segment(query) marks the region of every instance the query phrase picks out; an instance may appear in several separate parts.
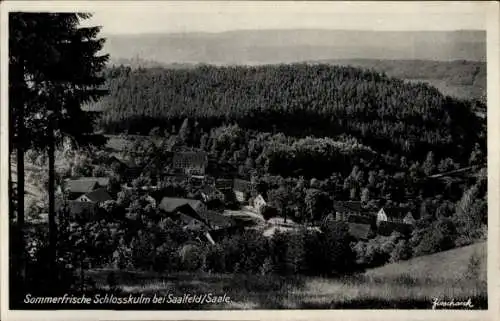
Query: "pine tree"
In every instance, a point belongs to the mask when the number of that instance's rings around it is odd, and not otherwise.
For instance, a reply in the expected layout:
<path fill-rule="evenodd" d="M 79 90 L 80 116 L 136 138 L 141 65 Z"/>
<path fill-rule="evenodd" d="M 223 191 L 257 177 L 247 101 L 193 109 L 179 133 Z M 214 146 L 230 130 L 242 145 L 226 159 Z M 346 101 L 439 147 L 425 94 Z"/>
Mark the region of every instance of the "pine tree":
<path fill-rule="evenodd" d="M 81 144 L 103 143 L 102 137 L 93 135 L 92 120 L 81 108 L 81 104 L 100 98 L 106 91 L 100 89 L 105 80 L 99 76 L 108 58 L 107 54 L 98 57 L 97 53 L 101 50 L 104 40 L 96 38 L 101 28 L 96 27 L 79 28 L 80 20 L 91 18 L 89 14 L 69 13 L 11 13 L 9 17 L 10 47 L 9 56 L 9 83 L 11 92 L 10 99 L 15 147 L 19 155 L 18 162 L 19 187 L 21 191 L 18 198 L 18 223 L 21 228 L 24 221 L 23 203 L 24 185 L 24 150 L 32 147 L 47 150 L 49 158 L 49 214 L 50 250 L 52 254 L 52 265 L 55 260 L 56 233 L 55 226 L 55 179 L 54 158 L 55 144 L 59 144 L 64 136 L 69 136 Z M 24 130 L 26 126 L 30 127 L 29 131 Z"/>

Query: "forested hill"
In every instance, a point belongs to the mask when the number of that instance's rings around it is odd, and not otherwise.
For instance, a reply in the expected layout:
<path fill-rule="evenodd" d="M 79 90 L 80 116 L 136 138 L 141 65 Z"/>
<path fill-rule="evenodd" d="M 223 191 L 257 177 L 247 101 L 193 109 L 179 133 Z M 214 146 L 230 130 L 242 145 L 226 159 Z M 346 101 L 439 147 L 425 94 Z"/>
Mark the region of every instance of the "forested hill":
<path fill-rule="evenodd" d="M 439 89 L 443 94 L 463 99 L 476 99 L 486 102 L 486 62 L 480 61 L 459 60 L 447 61 L 415 60 L 392 60 L 370 59 L 327 59 L 323 60 L 312 60 L 307 62 L 313 64 L 318 63 L 332 65 L 349 66 L 373 70 L 379 72 L 385 73 L 389 76 L 407 80 L 413 82 L 425 82 Z M 195 67 L 200 64 L 182 63 L 162 63 L 155 61 L 143 59 L 136 57 L 129 59 L 111 58 L 108 65 L 113 66 L 118 66 L 122 65 L 129 66 L 133 69 L 142 68 L 162 67 L 170 69 L 197 68 Z"/>
<path fill-rule="evenodd" d="M 260 131 L 270 131 L 282 132 L 287 135 L 303 137 L 307 135 L 334 137 L 340 135 L 352 136 L 376 150 L 424 156 L 430 148 L 442 156 L 468 157 L 476 141 L 485 144 L 479 137 L 485 134 L 482 121 L 474 116 L 470 102 L 445 97 L 436 89 L 424 84 L 412 84 L 374 72 L 348 67 L 325 65 L 292 64 L 248 67 L 223 67 L 205 66 L 183 69 L 170 69 L 156 68 L 132 70 L 126 67 L 112 68 L 107 71 L 110 96 L 101 103 L 106 110 L 101 120 L 102 128 L 108 132 L 127 132 L 147 134 L 153 127 L 171 128 L 173 124 L 177 126 L 187 117 L 198 120 L 199 126 L 208 128 L 225 123 L 237 122 L 240 126 Z"/>

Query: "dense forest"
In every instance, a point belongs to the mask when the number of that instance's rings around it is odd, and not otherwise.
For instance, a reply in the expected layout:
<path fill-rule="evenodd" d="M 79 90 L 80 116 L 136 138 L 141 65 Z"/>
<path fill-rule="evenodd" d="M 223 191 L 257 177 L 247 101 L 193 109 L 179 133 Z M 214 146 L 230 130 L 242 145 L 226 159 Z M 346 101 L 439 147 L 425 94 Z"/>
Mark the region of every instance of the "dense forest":
<path fill-rule="evenodd" d="M 465 160 L 477 142 L 484 149 L 485 122 L 476 118 L 473 113 L 473 106 L 481 103 L 458 100 L 443 96 L 437 89 L 425 84 L 409 84 L 376 72 L 349 67 L 322 65 L 295 64 L 285 65 L 250 67 L 224 67 L 202 66 L 186 69 L 170 69 L 154 68 L 133 70 L 127 67 L 109 68 L 106 73 L 110 94 L 101 104 L 105 111 L 99 123 L 105 131 L 111 133 L 125 132 L 147 134 L 153 127 L 168 128 L 180 125 L 186 117 L 195 120 L 198 125 L 206 130 L 224 123 L 236 123 L 244 128 L 272 132 L 281 132 L 287 135 L 297 137 L 313 136 L 334 138 L 343 135 L 351 136 L 377 151 L 402 154 L 413 159 L 417 157 L 423 158 L 431 148 L 438 158 L 448 157 Z"/>
<path fill-rule="evenodd" d="M 486 101 L 486 92 L 487 78 L 486 63 L 481 61 L 460 60 L 448 61 L 414 60 L 350 59 L 326 59 L 306 61 L 311 64 L 321 64 L 345 66 L 368 69 L 381 73 L 385 73 L 389 76 L 415 82 L 416 81 L 425 82 L 437 88 L 444 94 L 462 99 L 469 99 L 480 100 L 485 103 Z M 131 59 L 118 58 L 110 60 L 109 65 L 116 67 L 121 65 L 129 66 L 133 69 L 144 68 L 161 67 L 169 69 L 196 68 L 199 64 L 187 63 L 163 63 L 136 57 Z"/>

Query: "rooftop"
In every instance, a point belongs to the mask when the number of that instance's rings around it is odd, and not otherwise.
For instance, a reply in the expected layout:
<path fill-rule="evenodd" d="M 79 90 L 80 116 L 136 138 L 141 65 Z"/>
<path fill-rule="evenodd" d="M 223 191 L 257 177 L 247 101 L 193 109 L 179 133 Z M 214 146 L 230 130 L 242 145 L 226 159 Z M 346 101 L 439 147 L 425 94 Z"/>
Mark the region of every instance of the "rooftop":
<path fill-rule="evenodd" d="M 89 180 L 85 179 L 83 180 L 77 179 L 75 180 L 69 180 L 67 183 L 68 190 L 72 193 L 81 193 L 83 194 L 88 193 L 92 191 L 97 188 L 98 184 L 98 180 Z"/>
<path fill-rule="evenodd" d="M 101 188 L 100 188 L 84 195 L 93 202 L 98 203 L 104 202 L 107 201 L 112 200 L 112 198 L 106 190 L 107 189 Z"/>
<path fill-rule="evenodd" d="M 188 199 L 182 198 L 178 198 L 164 197 L 161 201 L 159 207 L 162 210 L 166 212 L 174 212 L 180 207 L 187 205 L 189 205 L 193 210 L 198 211 L 199 209 L 203 204 L 200 200 Z"/>
<path fill-rule="evenodd" d="M 402 219 L 409 214 L 409 210 L 405 208 L 393 207 L 382 207 L 381 210 L 383 210 L 389 219 L 391 218 L 394 219 Z"/>
<path fill-rule="evenodd" d="M 96 181 L 100 186 L 104 187 L 108 186 L 110 182 L 110 178 L 108 177 L 80 177 L 76 179 L 73 180 L 84 181 Z"/>

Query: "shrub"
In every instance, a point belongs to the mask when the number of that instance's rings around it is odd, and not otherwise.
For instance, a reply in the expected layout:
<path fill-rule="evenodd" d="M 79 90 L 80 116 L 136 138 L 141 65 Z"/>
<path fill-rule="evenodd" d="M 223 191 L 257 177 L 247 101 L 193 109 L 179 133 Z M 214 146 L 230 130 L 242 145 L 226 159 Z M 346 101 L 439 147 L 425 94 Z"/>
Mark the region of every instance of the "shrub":
<path fill-rule="evenodd" d="M 226 263 L 225 254 L 224 250 L 222 246 L 218 244 L 211 246 L 208 249 L 206 256 L 206 267 L 208 271 L 220 273 L 226 272 Z"/>
<path fill-rule="evenodd" d="M 202 270 L 205 266 L 206 252 L 204 248 L 200 246 L 192 244 L 188 244 L 183 246 L 179 252 L 180 260 L 181 265 L 184 270 L 191 271 L 197 271 Z"/>

